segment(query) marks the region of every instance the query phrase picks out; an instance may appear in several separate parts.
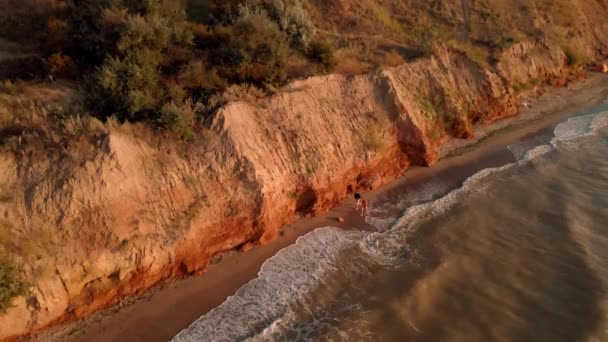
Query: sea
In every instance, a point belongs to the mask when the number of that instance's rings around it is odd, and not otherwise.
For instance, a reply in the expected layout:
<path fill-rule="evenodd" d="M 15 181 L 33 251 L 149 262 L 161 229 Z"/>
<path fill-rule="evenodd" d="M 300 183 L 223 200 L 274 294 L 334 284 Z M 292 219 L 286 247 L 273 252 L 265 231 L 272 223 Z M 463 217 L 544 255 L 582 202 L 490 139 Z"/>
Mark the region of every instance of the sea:
<path fill-rule="evenodd" d="M 506 164 L 480 170 L 456 186 L 445 186 L 439 178 L 414 191 L 392 192 L 391 196 L 374 203 L 367 220 L 377 231 L 356 231 L 330 227 L 321 228 L 299 238 L 295 244 L 282 250 L 263 264 L 257 278 L 246 284 L 219 306 L 201 317 L 175 337 L 174 341 L 562 341 L 608 341 L 608 102 L 583 113 L 579 113 L 548 131 L 506 147 L 513 158 Z"/>

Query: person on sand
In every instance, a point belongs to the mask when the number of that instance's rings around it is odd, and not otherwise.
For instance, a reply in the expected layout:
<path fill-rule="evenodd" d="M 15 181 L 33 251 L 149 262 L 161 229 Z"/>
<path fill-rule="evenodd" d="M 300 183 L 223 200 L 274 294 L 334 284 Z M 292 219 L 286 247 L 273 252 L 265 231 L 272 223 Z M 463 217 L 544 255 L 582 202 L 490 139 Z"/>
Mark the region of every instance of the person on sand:
<path fill-rule="evenodd" d="M 361 197 L 359 193 L 357 192 L 355 192 L 354 197 L 356 201 L 356 206 L 355 208 L 358 212 L 361 205 Z"/>
<path fill-rule="evenodd" d="M 361 216 L 364 217 L 368 215 L 368 204 L 367 200 L 363 199 L 361 201 Z"/>

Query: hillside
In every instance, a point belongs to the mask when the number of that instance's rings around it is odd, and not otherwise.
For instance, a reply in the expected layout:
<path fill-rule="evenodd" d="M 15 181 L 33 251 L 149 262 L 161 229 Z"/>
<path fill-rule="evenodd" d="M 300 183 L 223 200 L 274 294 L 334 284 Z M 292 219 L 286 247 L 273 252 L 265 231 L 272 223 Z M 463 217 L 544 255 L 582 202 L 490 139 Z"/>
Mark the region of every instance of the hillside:
<path fill-rule="evenodd" d="M 386 184 L 414 165 L 432 165 L 439 157 L 439 150 L 448 140 L 473 138 L 477 125 L 517 115 L 519 100 L 533 96 L 545 86 L 562 86 L 585 75 L 585 68 L 608 57 L 608 5 L 601 0 L 519 1 L 310 0 L 208 1 L 113 0 L 72 2 L 57 0 L 1 0 L 0 23 L 0 245 L 0 337 L 16 336 L 82 317 L 169 278 L 204 272 L 213 255 L 274 239 L 282 225 L 329 208 L 356 189 Z"/>

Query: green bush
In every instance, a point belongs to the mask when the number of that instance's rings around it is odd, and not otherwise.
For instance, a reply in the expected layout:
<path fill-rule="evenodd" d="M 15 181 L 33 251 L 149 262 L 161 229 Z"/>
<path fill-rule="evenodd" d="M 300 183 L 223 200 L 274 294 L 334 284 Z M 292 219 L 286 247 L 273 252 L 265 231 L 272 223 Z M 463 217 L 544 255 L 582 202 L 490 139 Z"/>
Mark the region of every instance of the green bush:
<path fill-rule="evenodd" d="M 568 46 L 563 48 L 563 50 L 566 56 L 567 60 L 567 64 L 571 66 L 579 66 L 583 65 L 588 64 L 589 60 L 585 55 L 578 52 L 574 49 Z"/>
<path fill-rule="evenodd" d="M 292 44 L 301 48 L 306 48 L 308 45 L 314 34 L 314 27 L 306 11 L 299 0 L 265 0 L 263 3 L 263 7 L 267 12 L 270 18 L 277 23 L 280 29 L 287 34 Z"/>
<path fill-rule="evenodd" d="M 126 118 L 137 120 L 146 118 L 149 113 L 158 110 L 168 96 L 167 87 L 163 86 L 161 71 L 162 66 L 170 59 L 168 52 L 170 47 L 178 45 L 191 45 L 192 35 L 186 23 L 152 12 L 145 15 L 134 14 L 128 17 L 125 30 L 117 44 L 117 52 L 115 56 L 109 56 L 96 74 L 94 91 L 97 95 L 95 100 L 103 103 L 102 109 L 111 113 L 118 113 L 119 118 Z"/>
<path fill-rule="evenodd" d="M 0 261 L 0 315 L 4 314 L 13 306 L 12 303 L 16 297 L 24 295 L 28 289 L 28 285 L 22 278 L 17 268 L 13 262 L 6 258 L 2 258 Z"/>
<path fill-rule="evenodd" d="M 231 38 L 220 51 L 219 60 L 224 66 L 224 72 L 230 76 L 229 78 L 236 83 L 252 83 L 256 85 L 262 85 L 266 83 L 274 84 L 281 83 L 285 78 L 285 71 L 288 54 L 288 47 L 286 35 L 268 17 L 263 11 L 251 11 L 245 8 L 234 22 Z"/>
<path fill-rule="evenodd" d="M 182 85 L 187 88 L 194 89 L 198 89 L 214 91 L 223 89 L 225 85 L 224 81 L 218 74 L 216 70 L 210 69 L 204 61 L 200 60 L 193 60 L 182 68 L 179 78 Z"/>
<path fill-rule="evenodd" d="M 317 62 L 322 64 L 326 69 L 330 69 L 334 67 L 336 62 L 335 61 L 335 57 L 334 52 L 330 45 L 321 41 L 316 40 L 311 42 L 308 50 L 308 54 L 311 59 Z"/>
<path fill-rule="evenodd" d="M 93 105 L 101 107 L 102 110 L 111 113 L 117 113 L 118 118 L 123 119 L 141 119 L 140 115 L 145 111 L 151 111 L 157 107 L 163 95 L 159 82 L 160 77 L 159 66 L 153 63 L 154 53 L 150 53 L 151 58 L 150 62 L 146 62 L 141 65 L 131 59 L 114 57 L 107 60 L 99 71 L 96 76 L 96 86 L 99 88 L 95 91 L 96 95 L 93 99 Z"/>
<path fill-rule="evenodd" d="M 193 134 L 191 129 L 195 121 L 196 116 L 195 109 L 190 101 L 187 101 L 183 103 L 179 103 L 175 101 L 168 102 L 161 108 L 158 120 L 159 124 L 165 128 L 177 134 L 182 138 L 186 140 L 190 140 Z"/>

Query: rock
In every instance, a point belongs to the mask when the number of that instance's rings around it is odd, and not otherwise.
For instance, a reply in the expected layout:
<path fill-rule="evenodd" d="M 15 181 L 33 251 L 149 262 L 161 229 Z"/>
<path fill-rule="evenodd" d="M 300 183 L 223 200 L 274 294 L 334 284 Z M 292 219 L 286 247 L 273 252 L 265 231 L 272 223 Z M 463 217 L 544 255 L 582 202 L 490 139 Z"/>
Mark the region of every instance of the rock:
<path fill-rule="evenodd" d="M 247 252 L 254 248 L 256 246 L 252 243 L 249 242 L 240 247 L 240 251 L 243 252 Z"/>

